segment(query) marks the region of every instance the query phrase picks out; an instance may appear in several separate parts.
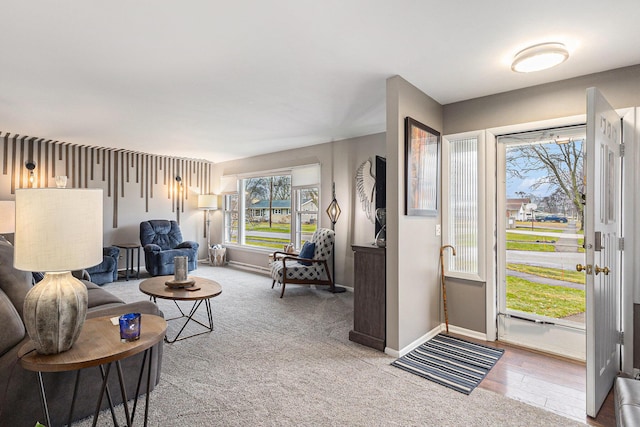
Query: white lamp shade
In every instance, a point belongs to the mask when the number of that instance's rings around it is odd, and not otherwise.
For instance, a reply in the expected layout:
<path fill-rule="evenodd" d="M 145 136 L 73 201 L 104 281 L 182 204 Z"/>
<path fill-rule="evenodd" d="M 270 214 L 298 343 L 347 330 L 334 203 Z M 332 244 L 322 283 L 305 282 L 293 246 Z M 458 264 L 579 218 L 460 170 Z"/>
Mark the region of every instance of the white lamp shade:
<path fill-rule="evenodd" d="M 38 189 L 16 189 L 16 221 L 14 259 L 14 268 L 26 271 L 36 271 L 53 272 L 79 270 L 99 264 L 103 259 L 103 189 L 74 189 L 40 188 Z"/>
<path fill-rule="evenodd" d="M 0 201 L 0 234 L 7 234 L 15 232 L 15 201 Z"/>
<path fill-rule="evenodd" d="M 218 196 L 211 194 L 204 194 L 206 195 L 200 194 L 202 195 L 198 195 L 198 209 L 204 209 L 211 210 L 218 209 Z"/>

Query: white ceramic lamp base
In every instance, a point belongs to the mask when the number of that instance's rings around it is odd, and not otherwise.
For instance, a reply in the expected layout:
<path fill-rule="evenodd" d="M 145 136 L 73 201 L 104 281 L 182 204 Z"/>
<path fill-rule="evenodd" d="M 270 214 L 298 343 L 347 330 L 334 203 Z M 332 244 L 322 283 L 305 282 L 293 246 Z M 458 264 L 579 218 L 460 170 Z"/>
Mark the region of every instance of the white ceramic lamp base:
<path fill-rule="evenodd" d="M 41 354 L 56 354 L 69 350 L 78 338 L 86 317 L 88 301 L 88 295 L 86 286 L 69 272 L 57 272 L 55 273 L 46 273 L 44 279 L 37 284 L 27 293 L 24 303 L 24 322 L 29 336 L 34 343 L 36 351 Z"/>

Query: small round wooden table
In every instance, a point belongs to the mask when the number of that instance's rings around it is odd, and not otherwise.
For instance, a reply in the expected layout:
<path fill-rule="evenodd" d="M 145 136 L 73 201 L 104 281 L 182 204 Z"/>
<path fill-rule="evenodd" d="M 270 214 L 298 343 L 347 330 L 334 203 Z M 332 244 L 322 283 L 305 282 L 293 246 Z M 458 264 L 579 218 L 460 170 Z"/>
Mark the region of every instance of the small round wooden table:
<path fill-rule="evenodd" d="M 24 369 L 37 372 L 43 409 L 47 422 L 47 427 L 51 425 L 42 375 L 43 372 L 53 372 L 76 371 L 76 382 L 69 415 L 68 425 L 71 425 L 79 378 L 80 369 L 99 366 L 102 371 L 103 381 L 94 416 L 93 425 L 95 426 L 105 392 L 107 392 L 114 425 L 117 425 L 107 383 L 111 365 L 115 361 L 118 372 L 122 372 L 120 361 L 128 357 L 144 352 L 150 352 L 144 356 L 148 363 L 146 403 L 144 425 L 147 425 L 149 402 L 149 394 L 152 363 L 153 346 L 162 340 L 165 335 L 167 324 L 163 317 L 147 314 L 142 314 L 140 339 L 130 342 L 121 342 L 119 327 L 111 322 L 111 316 L 86 319 L 78 339 L 68 351 L 62 353 L 50 355 L 43 355 L 36 352 L 33 343 L 29 341 L 22 346 L 18 354 L 21 364 Z M 118 375 L 127 425 L 131 426 L 135 412 L 138 397 L 136 393 L 132 414 L 129 412 L 125 387 L 122 376 Z M 140 385 L 144 368 L 144 361 L 141 367 L 136 390 L 140 391 Z"/>
<path fill-rule="evenodd" d="M 221 294 L 222 288 L 220 284 L 212 280 L 198 277 L 187 277 L 196 281 L 191 287 L 179 288 L 173 288 L 166 285 L 166 281 L 172 281 L 175 276 L 158 276 L 141 281 L 139 287 L 140 291 L 150 296 L 150 299 L 157 303 L 157 298 L 163 299 L 172 300 L 182 315 L 166 320 L 168 321 L 185 318 L 186 320 L 177 334 L 172 340 L 165 336 L 165 342 L 170 343 L 199 335 L 213 331 L 213 320 L 211 310 L 210 299 Z M 182 337 L 180 336 L 189 322 L 193 321 L 207 329 L 205 331 Z M 204 301 L 208 319 L 208 325 L 201 322 L 193 317 Z M 189 313 L 187 315 L 177 303 L 177 301 L 195 301 Z"/>

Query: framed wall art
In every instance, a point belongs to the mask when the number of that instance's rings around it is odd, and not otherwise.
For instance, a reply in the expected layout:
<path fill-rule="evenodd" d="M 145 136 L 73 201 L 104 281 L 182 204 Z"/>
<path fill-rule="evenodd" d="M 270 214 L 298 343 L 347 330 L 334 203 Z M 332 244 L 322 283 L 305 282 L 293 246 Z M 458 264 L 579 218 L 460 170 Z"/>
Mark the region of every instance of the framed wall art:
<path fill-rule="evenodd" d="M 410 117 L 406 117 L 405 122 L 405 214 L 412 216 L 437 216 L 439 207 L 440 143 L 440 133 Z"/>

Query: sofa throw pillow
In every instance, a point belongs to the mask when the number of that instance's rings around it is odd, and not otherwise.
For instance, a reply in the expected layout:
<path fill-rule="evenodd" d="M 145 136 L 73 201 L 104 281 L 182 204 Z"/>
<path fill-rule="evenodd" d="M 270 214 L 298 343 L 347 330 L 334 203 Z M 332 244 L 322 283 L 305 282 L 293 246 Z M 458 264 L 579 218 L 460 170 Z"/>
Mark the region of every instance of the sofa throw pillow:
<path fill-rule="evenodd" d="M 315 243 L 307 242 L 305 242 L 300 252 L 299 256 L 300 258 L 313 259 L 314 254 L 315 250 Z M 308 261 L 300 261 L 301 264 L 306 265 L 311 265 L 312 263 Z"/>

